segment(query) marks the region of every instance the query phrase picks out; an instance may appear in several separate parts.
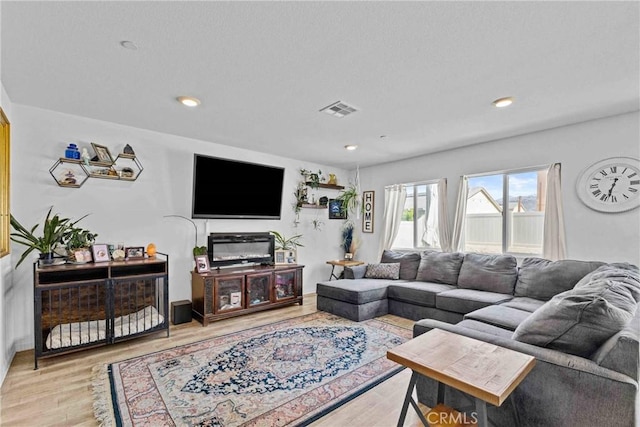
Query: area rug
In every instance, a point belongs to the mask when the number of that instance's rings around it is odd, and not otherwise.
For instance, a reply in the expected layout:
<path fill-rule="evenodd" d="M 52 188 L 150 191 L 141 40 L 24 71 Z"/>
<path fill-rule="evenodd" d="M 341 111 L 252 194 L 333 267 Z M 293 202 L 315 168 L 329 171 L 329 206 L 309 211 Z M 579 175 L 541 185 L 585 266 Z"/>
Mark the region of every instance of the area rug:
<path fill-rule="evenodd" d="M 268 426 L 307 425 L 400 371 L 403 367 L 386 359 L 386 351 L 412 338 L 411 331 L 386 322 L 375 319 L 357 323 L 323 312 L 311 314 L 210 339 L 103 366 L 102 375 L 109 378 L 108 384 L 96 379 L 94 386 L 96 416 L 103 425 L 128 426 L 163 426 L 178 425 L 201 426 Z"/>

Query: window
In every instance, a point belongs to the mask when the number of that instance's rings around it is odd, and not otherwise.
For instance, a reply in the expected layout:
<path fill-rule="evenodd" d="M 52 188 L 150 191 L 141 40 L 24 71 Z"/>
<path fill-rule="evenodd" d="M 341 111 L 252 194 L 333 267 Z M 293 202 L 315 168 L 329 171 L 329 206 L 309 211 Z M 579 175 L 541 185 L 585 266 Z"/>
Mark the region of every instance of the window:
<path fill-rule="evenodd" d="M 10 126 L 8 120 L 0 107 L 0 257 L 6 256 L 9 252 L 10 213 L 9 208 L 9 178 L 10 154 L 9 131 Z"/>
<path fill-rule="evenodd" d="M 437 183 L 430 183 L 408 184 L 404 185 L 407 195 L 403 211 L 398 233 L 392 245 L 392 249 L 425 249 L 429 248 L 440 249 L 438 233 L 438 188 Z"/>
<path fill-rule="evenodd" d="M 470 252 L 495 253 L 507 253 L 529 255 L 541 255 L 544 224 L 547 168 L 541 169 L 523 170 L 487 175 L 469 177 L 466 216 L 464 235 L 464 250 Z"/>

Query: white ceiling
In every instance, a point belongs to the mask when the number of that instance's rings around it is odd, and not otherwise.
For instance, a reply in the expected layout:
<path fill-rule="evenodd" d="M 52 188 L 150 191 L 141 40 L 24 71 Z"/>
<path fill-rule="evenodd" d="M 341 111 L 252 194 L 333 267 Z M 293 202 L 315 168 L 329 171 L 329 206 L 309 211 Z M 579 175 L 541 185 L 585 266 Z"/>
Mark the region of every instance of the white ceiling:
<path fill-rule="evenodd" d="M 12 102 L 344 168 L 371 165 L 639 109 L 640 4 L 636 2 L 368 2 L 21 2 L 1 1 L 2 81 Z M 338 99 L 361 110 L 340 120 L 317 111 Z M 201 98 L 202 106 L 191 110 L 174 101 L 181 94 Z M 490 101 L 503 96 L 515 96 L 514 106 L 504 109 L 493 108 Z M 135 51 L 121 48 L 120 41 L 131 40 L 139 47 Z M 356 152 L 344 151 L 345 144 L 360 145 Z"/>

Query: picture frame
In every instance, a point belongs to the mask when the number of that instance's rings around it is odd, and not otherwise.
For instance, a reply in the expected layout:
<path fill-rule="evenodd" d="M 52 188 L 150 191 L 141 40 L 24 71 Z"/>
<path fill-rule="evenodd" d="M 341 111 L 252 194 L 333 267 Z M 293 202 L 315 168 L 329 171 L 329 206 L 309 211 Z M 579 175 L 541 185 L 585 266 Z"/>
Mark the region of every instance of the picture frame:
<path fill-rule="evenodd" d="M 287 250 L 285 256 L 285 264 L 297 264 L 297 252 L 294 250 Z"/>
<path fill-rule="evenodd" d="M 274 253 L 274 263 L 277 265 L 282 265 L 287 263 L 286 260 L 287 250 L 275 250 Z"/>
<path fill-rule="evenodd" d="M 87 249 L 79 249 L 74 251 L 73 250 L 74 258 L 76 263 L 87 263 L 92 261 L 93 260 L 91 252 Z"/>
<path fill-rule="evenodd" d="M 108 244 L 92 244 L 92 249 L 93 261 L 97 263 L 100 262 L 106 262 L 110 261 L 110 255 L 108 249 Z"/>
<path fill-rule="evenodd" d="M 127 247 L 125 250 L 125 255 L 126 259 L 143 259 L 145 251 L 144 252 L 144 247 Z"/>
<path fill-rule="evenodd" d="M 108 148 L 105 146 L 98 144 L 92 142 L 91 144 L 96 155 L 98 159 L 98 162 L 111 164 L 115 161 L 114 160 Z"/>
<path fill-rule="evenodd" d="M 329 219 L 347 219 L 347 211 L 342 209 L 342 201 L 335 199 L 330 199 L 328 203 L 328 213 Z"/>
<path fill-rule="evenodd" d="M 210 266 L 209 262 L 208 257 L 207 255 L 198 255 L 194 257 L 194 259 L 196 263 L 196 271 L 199 273 L 206 273 L 210 271 Z"/>
<path fill-rule="evenodd" d="M 375 191 L 363 191 L 362 196 L 363 205 L 362 208 L 363 217 L 362 224 L 362 233 L 374 233 L 374 220 L 375 198 Z"/>

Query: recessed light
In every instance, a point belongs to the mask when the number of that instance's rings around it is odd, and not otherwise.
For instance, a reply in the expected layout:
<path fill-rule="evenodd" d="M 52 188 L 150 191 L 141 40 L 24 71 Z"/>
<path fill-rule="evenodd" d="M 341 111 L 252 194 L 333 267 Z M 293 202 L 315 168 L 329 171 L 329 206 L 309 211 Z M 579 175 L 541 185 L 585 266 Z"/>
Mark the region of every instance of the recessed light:
<path fill-rule="evenodd" d="M 138 48 L 133 41 L 121 41 L 120 44 L 123 48 L 131 50 L 137 50 Z"/>
<path fill-rule="evenodd" d="M 343 147 L 347 150 L 352 151 L 357 149 L 359 147 L 356 145 L 346 145 Z"/>
<path fill-rule="evenodd" d="M 513 98 L 511 97 L 503 97 L 505 98 L 500 98 L 493 101 L 492 103 L 495 107 L 500 108 L 502 108 L 510 106 L 513 102 Z"/>
<path fill-rule="evenodd" d="M 199 99 L 192 97 L 185 96 L 181 96 L 177 98 L 178 101 L 184 105 L 190 107 L 195 107 L 201 104 L 201 102 Z"/>

